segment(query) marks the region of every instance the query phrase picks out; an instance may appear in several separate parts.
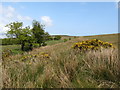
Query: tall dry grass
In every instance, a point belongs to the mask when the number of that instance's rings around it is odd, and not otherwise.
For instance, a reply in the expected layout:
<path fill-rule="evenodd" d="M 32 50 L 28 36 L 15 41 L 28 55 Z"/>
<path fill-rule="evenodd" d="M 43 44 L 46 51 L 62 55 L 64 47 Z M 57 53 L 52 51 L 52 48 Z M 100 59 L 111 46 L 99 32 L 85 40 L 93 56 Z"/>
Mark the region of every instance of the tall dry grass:
<path fill-rule="evenodd" d="M 111 48 L 113 49 L 103 49 L 99 51 L 95 52 L 97 51 L 91 51 L 86 54 L 84 59 L 83 60 L 89 69 L 90 69 L 91 73 L 96 80 L 101 82 L 98 87 L 104 87 L 104 86 L 108 87 L 106 86 L 111 87 L 116 87 L 120 86 L 120 60 L 118 54 L 118 50 L 116 49 Z"/>
<path fill-rule="evenodd" d="M 104 49 L 100 51 L 94 52 L 96 51 L 92 51 L 85 53 L 80 53 L 71 49 L 71 47 L 74 41 L 69 41 L 65 43 L 62 43 L 50 46 L 42 47 L 38 49 L 35 49 L 31 52 L 25 53 L 22 55 L 11 56 L 7 58 L 3 61 L 3 87 L 8 88 L 85 88 L 112 87 L 120 87 L 120 80 L 119 78 L 120 74 L 118 52 L 116 48 L 116 50 L 110 49 Z M 21 61 L 21 57 L 28 55 L 34 55 L 38 55 L 30 58 L 28 58 L 24 61 Z M 49 58 L 42 57 L 41 58 L 39 54 L 40 52 L 44 52 L 48 54 L 49 54 Z"/>

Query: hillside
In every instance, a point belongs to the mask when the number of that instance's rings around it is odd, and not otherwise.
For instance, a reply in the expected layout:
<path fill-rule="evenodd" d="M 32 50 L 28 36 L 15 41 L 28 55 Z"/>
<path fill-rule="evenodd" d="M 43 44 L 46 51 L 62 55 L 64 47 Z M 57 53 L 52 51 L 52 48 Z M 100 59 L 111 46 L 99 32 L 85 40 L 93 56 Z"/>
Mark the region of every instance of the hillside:
<path fill-rule="evenodd" d="M 78 52 L 71 48 L 72 45 L 77 42 L 90 39 L 98 39 L 111 43 L 116 47 L 118 46 L 118 36 L 119 35 L 115 34 L 114 35 L 110 35 L 90 36 L 81 37 L 77 38 L 74 38 L 65 42 L 60 42 L 55 44 L 51 44 L 47 46 L 36 48 L 33 51 L 29 52 L 25 52 L 25 53 L 7 57 L 3 59 L 3 83 L 4 87 L 15 88 L 15 87 L 20 88 L 62 88 L 103 88 L 107 88 L 120 87 L 120 83 L 119 74 L 120 76 L 119 64 L 118 66 L 119 60 L 117 51 L 117 47 L 115 50 L 111 49 L 104 49 L 101 51 L 94 52 L 96 51 L 87 52 L 87 54 L 81 53 Z"/>
<path fill-rule="evenodd" d="M 108 34 L 100 35 L 88 36 L 84 36 L 84 38 L 93 39 L 97 39 L 108 42 L 113 43 L 115 45 L 119 44 L 118 43 L 118 35 L 120 38 L 120 33 L 118 34 Z"/>

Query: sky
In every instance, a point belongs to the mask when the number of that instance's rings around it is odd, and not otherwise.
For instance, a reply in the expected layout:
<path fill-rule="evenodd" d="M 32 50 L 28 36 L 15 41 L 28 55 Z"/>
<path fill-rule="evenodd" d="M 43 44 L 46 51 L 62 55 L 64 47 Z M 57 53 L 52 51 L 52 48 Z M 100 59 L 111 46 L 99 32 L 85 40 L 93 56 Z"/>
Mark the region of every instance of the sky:
<path fill-rule="evenodd" d="M 29 26 L 32 28 L 32 21 L 35 20 L 36 20 L 45 25 L 45 31 L 52 35 L 61 35 L 80 36 L 85 36 L 92 35 L 107 34 L 118 33 L 118 11 L 117 4 L 114 2 L 5 2 L 0 5 L 3 8 L 1 9 L 0 10 L 0 38 L 4 38 L 6 33 L 8 29 L 7 27 L 4 27 L 5 25 L 15 21 L 23 22 L 24 26 L 22 27 Z"/>

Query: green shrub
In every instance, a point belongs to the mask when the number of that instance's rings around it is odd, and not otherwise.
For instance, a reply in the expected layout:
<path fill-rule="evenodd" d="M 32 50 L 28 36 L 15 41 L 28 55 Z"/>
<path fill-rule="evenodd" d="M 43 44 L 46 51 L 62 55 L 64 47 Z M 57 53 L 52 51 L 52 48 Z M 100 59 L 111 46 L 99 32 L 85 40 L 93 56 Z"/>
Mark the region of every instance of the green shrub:
<path fill-rule="evenodd" d="M 62 37 L 58 35 L 54 37 L 54 40 L 60 40 L 61 38 Z"/>
<path fill-rule="evenodd" d="M 68 39 L 64 39 L 64 42 L 68 41 L 66 40 Z"/>
<path fill-rule="evenodd" d="M 51 38 L 50 36 L 48 40 L 53 40 L 52 36 Z"/>
<path fill-rule="evenodd" d="M 51 40 L 53 40 L 53 37 L 52 36 L 49 36 L 45 37 L 45 39 L 46 41 Z"/>

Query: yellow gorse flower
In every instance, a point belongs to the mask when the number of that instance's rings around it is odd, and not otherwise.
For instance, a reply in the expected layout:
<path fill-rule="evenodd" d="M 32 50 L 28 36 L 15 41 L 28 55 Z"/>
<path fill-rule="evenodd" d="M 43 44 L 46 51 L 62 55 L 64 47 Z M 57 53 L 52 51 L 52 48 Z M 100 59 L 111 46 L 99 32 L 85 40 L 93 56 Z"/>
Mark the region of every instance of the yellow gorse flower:
<path fill-rule="evenodd" d="M 102 40 L 95 39 L 91 39 L 93 40 L 88 40 L 80 42 L 78 42 L 74 44 L 73 44 L 72 48 L 76 49 L 77 48 L 81 50 L 81 51 L 92 50 L 97 50 L 102 47 L 105 48 L 109 48 L 114 46 L 110 43 L 101 41 Z"/>

